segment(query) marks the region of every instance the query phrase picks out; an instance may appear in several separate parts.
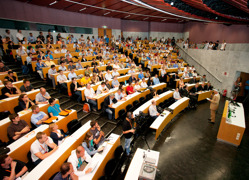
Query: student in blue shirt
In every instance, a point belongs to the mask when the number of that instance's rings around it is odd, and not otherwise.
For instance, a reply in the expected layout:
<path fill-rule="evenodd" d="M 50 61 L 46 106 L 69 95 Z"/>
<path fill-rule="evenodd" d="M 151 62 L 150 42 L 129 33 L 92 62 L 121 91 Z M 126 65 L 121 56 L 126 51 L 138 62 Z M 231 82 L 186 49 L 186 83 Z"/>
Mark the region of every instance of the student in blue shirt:
<path fill-rule="evenodd" d="M 48 108 L 48 112 L 51 117 L 54 116 L 58 116 L 59 114 L 62 110 L 63 109 L 61 109 L 59 104 L 56 104 L 56 102 L 54 98 L 50 98 L 49 101 L 50 106 Z"/>
<path fill-rule="evenodd" d="M 46 55 L 45 56 L 45 57 L 49 56 L 52 61 L 54 59 L 52 55 L 50 50 L 48 50 Z"/>
<path fill-rule="evenodd" d="M 153 84 L 155 85 L 160 84 L 160 82 L 158 78 L 158 77 L 157 73 L 153 79 Z"/>
<path fill-rule="evenodd" d="M 141 69 L 140 72 L 138 76 L 138 77 L 141 81 L 144 77 L 143 71 Z"/>

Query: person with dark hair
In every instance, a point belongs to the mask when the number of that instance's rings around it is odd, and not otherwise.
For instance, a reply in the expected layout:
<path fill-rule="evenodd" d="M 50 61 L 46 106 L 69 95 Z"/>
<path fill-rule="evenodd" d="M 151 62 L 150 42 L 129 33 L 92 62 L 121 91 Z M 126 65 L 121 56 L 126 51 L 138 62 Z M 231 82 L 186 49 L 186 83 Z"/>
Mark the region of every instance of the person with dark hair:
<path fill-rule="evenodd" d="M 132 82 L 129 81 L 129 84 L 126 89 L 128 95 L 131 94 L 133 94 L 135 92 Z"/>
<path fill-rule="evenodd" d="M 30 148 L 31 156 L 32 160 L 35 165 L 38 165 L 41 161 L 49 156 L 53 153 L 58 149 L 58 146 L 53 142 L 54 141 L 43 132 L 38 132 L 36 135 L 36 139 L 32 144 Z M 49 153 L 49 148 L 52 149 Z"/>
<path fill-rule="evenodd" d="M 86 76 L 87 74 L 90 75 L 92 74 L 92 70 L 91 72 L 90 67 L 88 64 L 85 68 L 86 68 L 85 73 Z"/>
<path fill-rule="evenodd" d="M 109 90 L 107 87 L 105 82 L 101 82 L 101 84 L 99 85 L 97 89 L 97 94 L 96 92 L 97 96 L 99 94 L 108 92 Z"/>
<path fill-rule="evenodd" d="M 28 125 L 26 121 L 22 120 L 20 120 L 20 118 L 18 114 L 14 113 L 9 115 L 9 120 L 10 118 L 11 124 L 8 126 L 7 131 L 8 135 L 12 140 L 16 140 L 23 136 L 30 131 L 30 127 Z"/>
<path fill-rule="evenodd" d="M 50 106 L 48 108 L 48 112 L 51 117 L 54 116 L 58 116 L 59 114 L 62 110 L 63 109 L 61 109 L 59 104 L 56 104 L 56 102 L 55 98 L 50 98 L 49 101 Z"/>
<path fill-rule="evenodd" d="M 36 104 L 34 103 L 29 99 L 27 94 L 21 94 L 18 99 L 19 103 L 18 101 L 18 107 L 19 105 L 20 109 L 25 110 L 27 110 L 32 106 Z"/>
<path fill-rule="evenodd" d="M 72 79 L 72 83 L 70 84 L 70 88 L 72 95 L 77 96 L 77 101 L 80 103 L 82 100 L 82 96 L 81 91 L 78 90 L 78 88 L 82 87 L 77 81 L 75 77 L 73 78 Z"/>
<path fill-rule="evenodd" d="M 104 144 L 105 139 L 104 137 L 105 135 L 103 131 L 101 131 L 101 129 L 97 121 L 95 120 L 91 120 L 90 125 L 91 126 L 90 131 L 92 133 L 93 137 L 93 141 L 96 146 L 97 147 L 99 147 L 103 142 Z"/>
<path fill-rule="evenodd" d="M 74 65 L 72 59 L 70 62 L 69 60 L 68 70 L 71 71 L 72 69 L 76 69 L 76 66 Z"/>
<path fill-rule="evenodd" d="M 82 145 L 87 153 L 91 156 L 95 155 L 97 152 L 101 152 L 103 149 L 103 147 L 100 147 L 100 148 L 96 150 L 94 147 L 93 135 L 91 131 L 89 131 L 86 135 L 84 140 L 82 144 Z"/>
<path fill-rule="evenodd" d="M 137 81 L 137 79 L 134 73 L 132 73 L 129 79 L 129 83 L 130 81 L 131 83 Z"/>
<path fill-rule="evenodd" d="M 21 92 L 16 86 L 11 83 L 13 82 L 7 81 L 4 82 L 5 87 L 1 89 L 3 98 L 13 97 L 18 96 L 22 93 Z"/>
<path fill-rule="evenodd" d="M 74 170 L 72 164 L 69 162 L 65 162 L 67 163 L 63 163 L 60 169 L 60 173 L 59 171 L 53 179 L 54 180 L 70 180 L 68 179 L 74 180 L 78 180 L 78 176 L 74 174 Z"/>
<path fill-rule="evenodd" d="M 112 93 L 104 99 L 104 102 L 103 109 L 106 113 L 107 111 L 108 117 L 109 120 L 115 119 L 115 110 L 112 108 L 113 104 L 117 103 L 117 100 L 115 99 L 115 95 Z"/>
<path fill-rule="evenodd" d="M 42 70 L 43 67 L 46 67 L 46 65 L 43 61 L 42 63 L 42 60 L 38 58 L 36 65 L 36 70 L 37 72 L 40 76 L 42 80 L 44 80 L 44 76 Z"/>
<path fill-rule="evenodd" d="M 18 41 L 18 42 L 22 42 L 24 37 L 21 30 L 18 29 L 17 32 L 16 37 Z"/>
<path fill-rule="evenodd" d="M 5 180 L 11 180 L 19 178 L 23 175 L 28 171 L 28 169 L 25 163 L 21 161 L 17 160 L 13 160 L 11 157 L 6 154 L 2 154 L 1 156 L 0 154 L 0 179 Z"/>
<path fill-rule="evenodd" d="M 55 65 L 51 65 L 51 67 L 48 71 L 48 78 L 52 80 L 53 89 L 55 89 L 56 88 L 55 79 L 53 75 L 54 74 L 58 73 L 57 72 L 56 67 Z"/>
<path fill-rule="evenodd" d="M 123 132 L 125 139 L 125 144 L 124 148 L 125 146 L 126 155 L 129 156 L 130 154 L 130 148 L 131 138 L 135 132 L 135 129 L 131 128 L 133 127 L 132 125 L 132 121 L 134 118 L 133 114 L 130 112 L 128 112 L 126 117 L 124 121 L 123 120 L 123 124 L 122 126 Z"/>
<path fill-rule="evenodd" d="M 39 34 L 40 35 L 36 38 L 39 38 L 42 42 L 43 44 L 45 41 L 45 37 L 43 36 L 43 32 L 40 31 Z"/>
<path fill-rule="evenodd" d="M 67 78 L 65 74 L 64 74 L 62 70 L 57 71 L 59 72 L 59 75 L 57 77 L 57 81 L 61 92 L 67 92 L 67 83 L 66 85 Z"/>
<path fill-rule="evenodd" d="M 5 66 L 3 61 L 0 61 L 0 73 L 7 73 L 10 69 L 6 66 Z"/>
<path fill-rule="evenodd" d="M 14 75 L 13 71 L 8 71 L 8 76 L 5 77 L 6 80 L 12 82 L 16 82 L 17 81 L 17 77 L 15 76 Z"/>

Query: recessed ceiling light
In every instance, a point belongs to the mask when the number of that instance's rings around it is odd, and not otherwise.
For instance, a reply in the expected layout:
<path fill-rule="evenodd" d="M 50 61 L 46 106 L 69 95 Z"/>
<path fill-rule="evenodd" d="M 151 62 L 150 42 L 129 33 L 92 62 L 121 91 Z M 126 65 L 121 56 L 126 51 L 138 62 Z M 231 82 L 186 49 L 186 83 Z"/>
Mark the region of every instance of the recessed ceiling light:
<path fill-rule="evenodd" d="M 82 11 L 86 10 L 86 7 L 81 9 L 78 11 Z"/>
<path fill-rule="evenodd" d="M 59 1 L 55 1 L 51 3 L 48 5 L 50 6 L 57 3 Z"/>
<path fill-rule="evenodd" d="M 103 15 L 107 15 L 111 12 L 108 12 Z"/>
<path fill-rule="evenodd" d="M 174 4 L 173 0 L 170 4 L 172 7 Z"/>

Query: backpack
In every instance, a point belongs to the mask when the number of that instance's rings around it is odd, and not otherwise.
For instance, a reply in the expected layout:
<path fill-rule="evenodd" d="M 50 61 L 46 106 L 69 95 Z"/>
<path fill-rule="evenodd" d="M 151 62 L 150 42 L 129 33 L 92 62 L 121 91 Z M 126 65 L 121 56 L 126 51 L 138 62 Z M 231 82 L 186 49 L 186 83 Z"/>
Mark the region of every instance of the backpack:
<path fill-rule="evenodd" d="M 27 74 L 29 73 L 29 68 L 25 65 L 23 65 L 22 68 L 22 74 L 26 75 Z"/>
<path fill-rule="evenodd" d="M 90 106 L 88 103 L 85 103 L 83 106 L 83 112 L 86 112 L 87 113 L 91 111 Z"/>

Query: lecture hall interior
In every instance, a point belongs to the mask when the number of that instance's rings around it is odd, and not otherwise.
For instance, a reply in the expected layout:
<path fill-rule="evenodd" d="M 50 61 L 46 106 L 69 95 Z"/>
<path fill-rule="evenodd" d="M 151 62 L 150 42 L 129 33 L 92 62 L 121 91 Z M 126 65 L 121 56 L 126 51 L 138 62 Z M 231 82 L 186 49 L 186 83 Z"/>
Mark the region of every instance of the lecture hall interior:
<path fill-rule="evenodd" d="M 249 115 L 249 0 L 0 0 L 0 180 L 176 180 L 238 180 L 249 179 L 249 132 L 247 128 Z"/>

